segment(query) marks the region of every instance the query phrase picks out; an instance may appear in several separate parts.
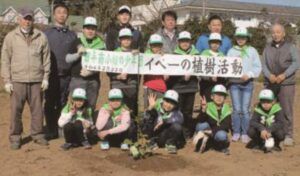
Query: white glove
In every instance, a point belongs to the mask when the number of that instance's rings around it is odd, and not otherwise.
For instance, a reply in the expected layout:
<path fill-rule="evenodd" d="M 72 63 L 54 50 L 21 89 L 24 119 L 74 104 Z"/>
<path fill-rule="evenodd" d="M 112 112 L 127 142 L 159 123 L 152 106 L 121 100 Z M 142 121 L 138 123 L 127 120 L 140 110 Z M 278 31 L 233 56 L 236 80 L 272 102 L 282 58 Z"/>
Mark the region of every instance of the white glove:
<path fill-rule="evenodd" d="M 78 48 L 78 49 L 77 53 L 81 55 L 86 52 L 86 48 L 85 48 L 81 46 Z"/>
<path fill-rule="evenodd" d="M 47 90 L 49 86 L 49 82 L 47 80 L 43 80 L 41 86 L 42 91 L 43 91 Z"/>
<path fill-rule="evenodd" d="M 80 72 L 80 75 L 83 77 L 87 77 L 93 74 L 95 72 L 90 71 L 85 68 L 82 68 Z"/>
<path fill-rule="evenodd" d="M 13 87 L 12 83 L 6 83 L 4 87 L 5 91 L 10 94 L 13 92 Z"/>

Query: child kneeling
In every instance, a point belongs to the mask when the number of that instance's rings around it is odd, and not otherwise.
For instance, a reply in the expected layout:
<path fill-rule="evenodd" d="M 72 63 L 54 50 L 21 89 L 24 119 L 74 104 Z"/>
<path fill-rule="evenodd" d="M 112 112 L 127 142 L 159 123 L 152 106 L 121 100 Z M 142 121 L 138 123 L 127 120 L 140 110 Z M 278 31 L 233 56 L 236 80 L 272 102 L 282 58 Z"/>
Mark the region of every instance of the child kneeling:
<path fill-rule="evenodd" d="M 83 145 L 85 149 L 90 149 L 91 147 L 90 143 L 88 141 L 87 134 L 91 129 L 93 127 L 92 114 L 92 109 L 88 106 L 86 92 L 84 89 L 80 88 L 75 88 L 72 94 L 72 98 L 71 103 L 68 103 L 63 109 L 60 117 L 58 121 L 58 123 L 59 127 L 63 128 L 64 135 L 66 143 L 61 146 L 62 149 L 67 150 L 73 147 L 80 146 L 78 145 Z"/>
<path fill-rule="evenodd" d="M 178 98 L 179 96 L 177 92 L 173 90 L 168 90 L 164 95 L 162 99 L 156 100 L 156 94 L 150 94 L 148 99 L 149 101 L 149 106 L 145 113 L 143 120 L 142 128 L 142 132 L 147 135 L 150 140 L 149 147 L 152 149 L 159 147 L 165 147 L 170 154 L 176 154 L 179 147 L 181 147 L 184 142 L 182 126 L 183 122 L 183 116 L 178 107 Z"/>
<path fill-rule="evenodd" d="M 202 112 L 203 112 L 200 116 L 199 122 L 196 127 L 196 133 L 194 137 L 193 142 L 196 146 L 195 152 L 200 151 L 202 153 L 209 148 L 208 141 L 213 147 L 213 148 L 224 153 L 228 155 L 230 150 L 228 148 L 230 143 L 228 139 L 228 133 L 231 128 L 231 109 L 229 105 L 225 103 L 225 101 L 227 94 L 226 88 L 220 84 L 214 86 L 211 92 L 211 97 L 212 101 L 207 103 L 205 97 L 203 97 L 202 102 Z"/>
<path fill-rule="evenodd" d="M 137 131 L 134 123 L 130 117 L 130 111 L 123 101 L 123 92 L 119 89 L 110 89 L 108 96 L 109 102 L 103 105 L 99 112 L 96 123 L 96 127 L 98 131 L 98 136 L 101 140 L 100 146 L 102 150 L 109 150 L 110 146 L 119 147 L 123 150 L 128 150 L 129 148 L 128 144 L 124 143 L 124 140 L 127 139 L 134 141 L 136 140 Z"/>
<path fill-rule="evenodd" d="M 250 121 L 250 126 L 248 132 L 248 134 L 252 140 L 248 143 L 246 147 L 251 149 L 255 148 L 262 149 L 266 152 L 269 152 L 273 150 L 281 151 L 280 142 L 284 140 L 285 136 L 284 125 L 284 113 L 280 106 L 276 101 L 274 95 L 272 91 L 268 89 L 263 89 L 259 94 L 259 103 L 255 109 L 251 120 Z"/>

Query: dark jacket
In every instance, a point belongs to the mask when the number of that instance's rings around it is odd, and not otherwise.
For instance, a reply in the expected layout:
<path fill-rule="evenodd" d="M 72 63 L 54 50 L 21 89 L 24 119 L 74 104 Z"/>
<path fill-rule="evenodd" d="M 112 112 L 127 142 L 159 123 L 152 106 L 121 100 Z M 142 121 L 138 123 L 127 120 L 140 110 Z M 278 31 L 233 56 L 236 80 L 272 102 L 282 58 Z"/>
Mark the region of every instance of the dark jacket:
<path fill-rule="evenodd" d="M 285 74 L 286 78 L 281 84 L 282 85 L 288 85 L 295 84 L 295 74 L 297 70 L 299 67 L 299 58 L 298 51 L 295 46 L 291 43 L 284 41 L 277 46 L 274 42 L 267 44 L 264 50 L 263 55 L 263 72 L 265 79 L 265 83 L 269 85 L 269 78 L 272 73 L 276 76 L 277 76 L 283 73 Z"/>
<path fill-rule="evenodd" d="M 133 34 L 133 40 L 131 48 L 134 49 L 139 49 L 140 52 L 144 52 L 144 48 L 143 37 L 141 32 L 135 29 L 129 24 L 122 26 L 113 22 L 108 27 L 106 31 L 106 46 L 107 50 L 112 51 L 113 51 L 119 47 L 119 38 L 118 40 L 119 31 L 123 28 L 130 28 Z"/>
<path fill-rule="evenodd" d="M 199 120 L 201 124 L 202 123 L 207 122 L 209 125 L 212 131 L 213 135 L 215 135 L 218 131 L 223 130 L 229 132 L 229 131 L 231 128 L 231 109 L 228 104 L 224 104 L 221 110 L 217 110 L 217 109 L 216 105 L 212 102 L 209 102 L 205 111 L 202 115 L 201 113 Z"/>
<path fill-rule="evenodd" d="M 167 82 L 168 88 L 176 90 L 179 93 L 190 93 L 197 92 L 198 90 L 198 80 L 196 76 L 191 76 L 189 80 L 187 81 L 184 80 L 184 76 L 170 76 L 169 80 Z M 174 49 L 174 54 L 183 55 L 199 55 L 199 53 L 192 44 L 192 47 L 186 52 L 182 50 L 177 46 L 175 50 Z"/>
<path fill-rule="evenodd" d="M 85 47 L 86 48 L 96 49 L 103 50 L 105 49 L 105 45 L 103 41 L 100 37 L 96 37 L 90 44 L 94 46 L 85 46 L 88 45 L 88 41 L 83 37 L 80 38 L 76 38 L 78 39 L 74 40 L 69 49 L 69 54 L 72 54 L 77 53 L 78 47 L 81 45 Z M 71 66 L 71 76 L 79 78 L 78 77 L 82 78 L 86 80 L 99 80 L 99 73 L 96 73 L 91 75 L 87 77 L 82 77 L 80 74 L 81 68 L 82 70 L 81 58 L 80 56 L 80 59 L 76 60 Z"/>
<path fill-rule="evenodd" d="M 259 131 L 266 130 L 271 133 L 279 130 L 283 128 L 284 126 L 284 113 L 279 104 L 277 103 L 278 104 L 274 104 L 270 111 L 268 112 L 262 109 L 262 108 L 259 104 L 255 109 L 252 118 L 250 121 L 250 128 L 254 128 Z"/>
<path fill-rule="evenodd" d="M 77 37 L 76 33 L 66 28 L 57 27 L 53 26 L 46 29 L 44 32 L 47 37 L 50 48 L 51 53 L 50 57 L 51 63 L 51 71 L 50 75 L 59 75 L 61 76 L 70 75 L 70 72 L 71 64 L 67 63 L 65 59 L 72 44 L 77 38 Z"/>

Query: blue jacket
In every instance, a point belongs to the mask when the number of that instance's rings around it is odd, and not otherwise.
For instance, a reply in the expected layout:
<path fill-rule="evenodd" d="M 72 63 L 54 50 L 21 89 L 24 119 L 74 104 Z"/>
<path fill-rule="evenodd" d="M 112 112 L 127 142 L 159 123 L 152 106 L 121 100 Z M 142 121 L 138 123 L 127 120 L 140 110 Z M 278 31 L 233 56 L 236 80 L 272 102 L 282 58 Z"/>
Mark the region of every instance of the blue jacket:
<path fill-rule="evenodd" d="M 262 66 L 259 55 L 257 51 L 254 47 L 250 46 L 247 46 L 243 48 L 243 49 L 237 46 L 235 46 L 229 50 L 227 56 L 232 57 L 240 57 L 242 58 L 243 74 L 245 74 L 251 78 L 258 78 L 262 70 Z M 236 78 L 232 78 L 228 80 L 230 81 L 229 82 L 241 83 L 244 82 L 240 79 Z"/>
<path fill-rule="evenodd" d="M 208 40 L 209 42 L 209 35 L 211 34 L 202 34 L 198 39 L 196 44 L 196 48 L 200 53 L 204 50 L 209 49 L 209 45 Z M 226 55 L 228 51 L 232 46 L 231 40 L 226 36 L 224 35 L 222 35 L 222 43 L 219 49 L 220 51 Z"/>

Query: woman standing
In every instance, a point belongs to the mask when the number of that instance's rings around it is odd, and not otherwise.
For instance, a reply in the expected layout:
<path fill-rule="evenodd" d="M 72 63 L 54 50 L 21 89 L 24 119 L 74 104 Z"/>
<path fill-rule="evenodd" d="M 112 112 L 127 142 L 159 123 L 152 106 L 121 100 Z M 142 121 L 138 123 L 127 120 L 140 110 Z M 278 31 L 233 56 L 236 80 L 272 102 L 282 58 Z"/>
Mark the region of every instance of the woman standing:
<path fill-rule="evenodd" d="M 230 92 L 233 106 L 232 123 L 233 127 L 233 134 L 232 141 L 237 142 L 241 137 L 242 143 L 248 143 L 250 139 L 247 134 L 250 118 L 250 107 L 252 95 L 254 87 L 253 82 L 254 78 L 256 78 L 260 75 L 262 68 L 258 52 L 255 48 L 249 45 L 250 34 L 248 32 L 247 28 L 238 28 L 235 33 L 235 40 L 236 44 L 228 52 L 227 56 L 232 57 L 242 57 L 243 74 L 241 78 L 233 78 L 229 79 L 230 88 Z"/>

